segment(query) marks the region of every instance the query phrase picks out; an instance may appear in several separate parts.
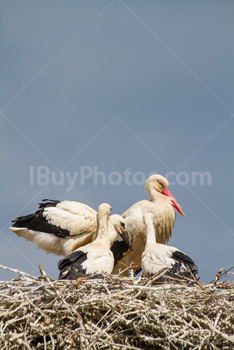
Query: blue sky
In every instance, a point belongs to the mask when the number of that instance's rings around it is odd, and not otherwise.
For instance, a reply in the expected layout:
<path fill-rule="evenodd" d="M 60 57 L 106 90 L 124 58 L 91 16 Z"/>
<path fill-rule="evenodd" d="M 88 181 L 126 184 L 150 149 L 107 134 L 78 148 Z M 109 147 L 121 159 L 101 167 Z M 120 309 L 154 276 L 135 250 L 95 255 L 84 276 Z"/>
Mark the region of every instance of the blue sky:
<path fill-rule="evenodd" d="M 8 228 L 12 219 L 35 211 L 40 200 L 44 198 L 76 200 L 90 205 L 96 209 L 101 202 L 110 202 L 113 213 L 121 213 L 138 200 L 147 198 L 142 180 L 150 173 L 167 174 L 171 183 L 170 190 L 181 205 L 187 217 L 178 215 L 170 244 L 184 251 L 194 259 L 199 268 L 201 281 L 208 282 L 221 267 L 228 269 L 234 265 L 233 251 L 234 245 L 232 199 L 234 180 L 233 145 L 234 122 L 233 79 L 234 58 L 233 45 L 233 15 L 234 5 L 232 1 L 153 1 L 102 0 L 98 1 L 39 1 L 1 1 L 1 108 L 0 120 L 1 188 L 1 233 L 0 264 L 22 270 L 37 275 L 39 262 L 51 277 L 57 278 L 58 256 L 48 255 L 23 239 L 15 236 Z M 75 179 L 73 189 L 66 180 L 59 177 L 60 172 Z M 0 279 L 10 279 L 16 275 L 0 269 Z M 57 184 L 52 182 L 52 177 L 57 176 Z"/>

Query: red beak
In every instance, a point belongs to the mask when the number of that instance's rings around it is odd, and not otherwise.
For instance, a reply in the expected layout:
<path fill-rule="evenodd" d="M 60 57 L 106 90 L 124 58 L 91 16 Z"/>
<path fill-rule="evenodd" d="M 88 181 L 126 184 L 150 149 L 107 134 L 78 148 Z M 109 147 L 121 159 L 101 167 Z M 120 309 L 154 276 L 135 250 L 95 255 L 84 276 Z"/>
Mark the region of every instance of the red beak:
<path fill-rule="evenodd" d="M 173 206 L 181 215 L 185 217 L 185 215 L 179 205 L 176 201 L 175 199 L 170 192 L 169 189 L 164 189 L 162 192 L 162 194 L 171 198 L 171 201 Z"/>

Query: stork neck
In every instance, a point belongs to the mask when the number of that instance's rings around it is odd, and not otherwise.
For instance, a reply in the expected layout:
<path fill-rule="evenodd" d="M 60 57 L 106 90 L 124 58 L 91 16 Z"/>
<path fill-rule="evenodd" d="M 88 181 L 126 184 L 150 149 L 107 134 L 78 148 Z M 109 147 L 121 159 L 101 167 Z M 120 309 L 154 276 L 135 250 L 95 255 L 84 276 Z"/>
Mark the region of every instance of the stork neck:
<path fill-rule="evenodd" d="M 156 243 L 155 232 L 155 230 L 151 215 L 147 214 L 145 214 L 144 217 L 145 224 L 146 226 L 147 234 L 146 245 L 154 243 Z"/>
<path fill-rule="evenodd" d="M 157 202 L 159 201 L 161 205 L 164 204 L 168 203 L 171 204 L 171 198 L 167 196 L 166 196 L 159 192 L 155 189 L 151 187 L 149 187 L 145 189 L 152 202 Z"/>
<path fill-rule="evenodd" d="M 155 189 L 149 186 L 146 186 L 146 191 L 148 195 L 152 201 L 157 201 L 159 199 L 160 195 L 160 193 Z"/>
<path fill-rule="evenodd" d="M 98 223 L 97 227 L 98 229 L 97 236 L 96 240 L 99 241 L 101 240 L 102 242 L 108 244 L 106 245 L 110 245 L 110 240 L 108 236 L 108 215 L 104 214 L 106 215 L 100 216 L 98 213 L 97 219 L 97 223 Z"/>

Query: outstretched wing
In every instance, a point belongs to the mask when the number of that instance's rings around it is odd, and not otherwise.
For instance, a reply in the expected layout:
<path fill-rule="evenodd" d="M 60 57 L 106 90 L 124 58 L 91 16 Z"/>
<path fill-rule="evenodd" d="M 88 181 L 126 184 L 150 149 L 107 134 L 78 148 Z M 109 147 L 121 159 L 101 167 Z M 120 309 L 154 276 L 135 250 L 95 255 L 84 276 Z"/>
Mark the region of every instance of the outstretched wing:
<path fill-rule="evenodd" d="M 23 237 L 27 240 L 32 241 L 35 245 L 49 253 L 52 253 L 60 255 L 66 255 L 79 247 L 92 241 L 96 236 L 97 221 L 96 218 L 97 212 L 90 207 L 82 203 L 71 201 L 45 200 L 39 204 L 39 208 L 35 213 L 20 217 L 13 221 L 14 225 L 10 229 L 19 236 Z"/>
<path fill-rule="evenodd" d="M 68 236 L 78 235 L 83 233 L 92 231 L 94 223 L 96 225 L 96 211 L 90 207 L 82 203 L 71 201 L 43 200 L 44 202 L 39 204 L 39 209 L 35 213 L 20 217 L 13 221 L 14 222 L 13 227 L 24 228 L 40 232 L 51 233 L 59 237 L 64 238 Z"/>

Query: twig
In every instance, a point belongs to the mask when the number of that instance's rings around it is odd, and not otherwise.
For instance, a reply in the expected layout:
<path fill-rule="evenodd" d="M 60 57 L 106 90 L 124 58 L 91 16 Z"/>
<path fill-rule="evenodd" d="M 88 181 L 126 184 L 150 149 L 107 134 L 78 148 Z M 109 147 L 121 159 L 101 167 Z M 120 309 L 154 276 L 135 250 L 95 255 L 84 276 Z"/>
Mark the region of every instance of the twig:
<path fill-rule="evenodd" d="M 176 278 L 162 284 L 154 285 L 154 279 L 141 278 L 136 286 L 131 278 L 108 275 L 104 275 L 102 279 L 87 279 L 78 285 L 76 281 L 52 281 L 40 264 L 39 268 L 41 276 L 37 277 L 32 276 L 18 270 L 2 267 L 21 275 L 13 281 L 0 281 L 0 350 L 15 350 L 28 349 L 33 350 L 66 349 L 70 350 L 77 349 L 89 350 L 108 349 L 114 350 L 127 349 L 158 349 L 169 350 L 184 349 L 203 350 L 234 349 L 234 315 L 233 311 L 234 295 L 232 283 L 219 280 L 214 283 L 200 285 L 192 280 Z"/>

